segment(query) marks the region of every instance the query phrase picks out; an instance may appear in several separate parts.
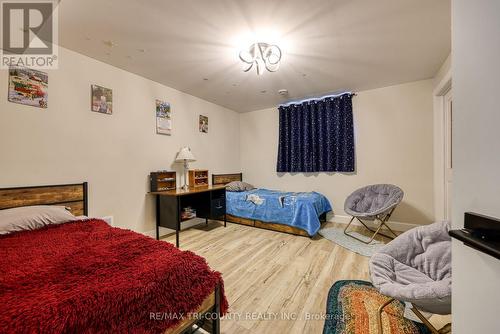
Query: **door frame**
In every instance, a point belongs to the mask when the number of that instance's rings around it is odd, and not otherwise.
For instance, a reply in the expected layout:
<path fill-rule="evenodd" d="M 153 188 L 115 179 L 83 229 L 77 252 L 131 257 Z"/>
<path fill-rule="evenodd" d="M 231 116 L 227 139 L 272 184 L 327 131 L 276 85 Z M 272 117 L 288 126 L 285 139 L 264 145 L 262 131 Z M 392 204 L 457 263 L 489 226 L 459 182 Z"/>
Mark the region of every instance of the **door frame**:
<path fill-rule="evenodd" d="M 453 154 L 452 131 L 452 121 L 453 117 L 452 110 L 453 97 L 451 87 L 443 97 L 444 105 L 444 145 L 445 149 L 444 156 L 444 203 L 445 207 L 444 212 L 444 219 L 449 221 L 451 218 L 451 203 L 453 187 L 451 183 L 451 190 L 449 189 L 450 177 L 452 181 L 452 171 L 453 165 L 452 158 Z"/>
<path fill-rule="evenodd" d="M 448 204 L 448 196 L 452 196 L 452 194 L 447 194 L 446 189 L 446 153 L 447 155 L 446 138 L 448 131 L 446 128 L 447 124 L 446 125 L 447 118 L 445 114 L 446 106 L 446 101 L 445 97 L 452 89 L 452 74 L 450 69 L 437 84 L 433 92 L 434 116 L 434 212 L 435 220 L 438 221 L 445 220 L 447 215 L 446 211 Z"/>

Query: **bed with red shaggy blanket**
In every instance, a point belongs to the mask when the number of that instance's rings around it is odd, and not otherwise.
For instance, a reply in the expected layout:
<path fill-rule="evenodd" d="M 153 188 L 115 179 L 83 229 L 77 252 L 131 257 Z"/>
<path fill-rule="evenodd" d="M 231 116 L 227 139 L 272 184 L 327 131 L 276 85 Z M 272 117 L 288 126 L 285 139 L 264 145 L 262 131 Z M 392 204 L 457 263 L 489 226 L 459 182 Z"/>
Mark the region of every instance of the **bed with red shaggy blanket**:
<path fill-rule="evenodd" d="M 181 315 L 195 311 L 217 286 L 223 287 L 220 273 L 211 270 L 204 259 L 188 251 L 180 251 L 169 243 L 158 241 L 131 231 L 111 227 L 101 220 L 89 219 L 53 225 L 37 230 L 19 232 L 0 236 L 0 333 L 160 333 L 179 324 Z M 222 288 L 217 290 L 220 294 L 220 313 L 224 315 L 228 306 Z"/>

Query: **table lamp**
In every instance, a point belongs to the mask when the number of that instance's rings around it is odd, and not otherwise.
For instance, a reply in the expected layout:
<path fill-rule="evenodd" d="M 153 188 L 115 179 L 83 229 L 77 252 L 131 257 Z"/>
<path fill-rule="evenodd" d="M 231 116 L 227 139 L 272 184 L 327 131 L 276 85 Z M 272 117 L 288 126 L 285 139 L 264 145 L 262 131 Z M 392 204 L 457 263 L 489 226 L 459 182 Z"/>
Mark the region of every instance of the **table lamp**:
<path fill-rule="evenodd" d="M 187 182 L 188 162 L 196 161 L 196 160 L 189 147 L 183 147 L 177 154 L 176 160 L 174 161 L 179 162 L 183 162 L 184 164 L 184 184 L 181 189 L 187 190 L 189 188 L 187 184 Z"/>

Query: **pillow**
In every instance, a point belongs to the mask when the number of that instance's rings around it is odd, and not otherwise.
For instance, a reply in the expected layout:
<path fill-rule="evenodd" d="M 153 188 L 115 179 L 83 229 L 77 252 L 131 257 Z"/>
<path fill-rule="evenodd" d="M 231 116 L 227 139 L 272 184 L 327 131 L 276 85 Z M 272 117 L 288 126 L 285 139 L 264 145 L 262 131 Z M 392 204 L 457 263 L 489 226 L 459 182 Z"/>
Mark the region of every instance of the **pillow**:
<path fill-rule="evenodd" d="M 63 206 L 26 206 L 16 208 L 0 210 L 0 235 L 8 234 L 12 232 L 28 230 L 34 230 L 52 224 L 58 224 L 74 220 L 77 218 Z"/>
<path fill-rule="evenodd" d="M 234 181 L 232 182 L 231 182 L 226 185 L 226 189 L 227 191 L 236 192 L 246 191 L 251 190 L 256 188 L 252 185 L 245 182 L 238 181 Z"/>

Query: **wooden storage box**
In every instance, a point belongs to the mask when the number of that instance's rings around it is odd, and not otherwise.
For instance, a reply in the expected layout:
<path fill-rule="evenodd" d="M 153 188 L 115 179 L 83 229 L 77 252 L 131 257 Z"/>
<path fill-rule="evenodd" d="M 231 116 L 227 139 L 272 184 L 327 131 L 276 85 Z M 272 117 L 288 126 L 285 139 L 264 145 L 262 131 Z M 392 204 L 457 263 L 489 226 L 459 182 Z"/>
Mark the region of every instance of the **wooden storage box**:
<path fill-rule="evenodd" d="M 209 184 L 209 174 L 208 170 L 203 170 L 198 169 L 194 170 L 189 170 L 189 186 L 193 188 L 203 187 L 207 187 Z"/>
<path fill-rule="evenodd" d="M 151 172 L 150 175 L 151 192 L 162 191 L 174 190 L 177 186 L 176 175 L 176 171 L 158 171 L 156 172 Z"/>

